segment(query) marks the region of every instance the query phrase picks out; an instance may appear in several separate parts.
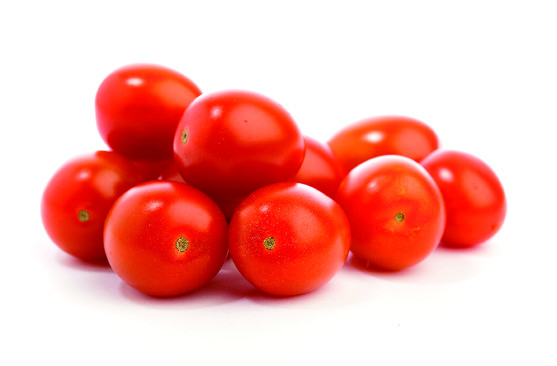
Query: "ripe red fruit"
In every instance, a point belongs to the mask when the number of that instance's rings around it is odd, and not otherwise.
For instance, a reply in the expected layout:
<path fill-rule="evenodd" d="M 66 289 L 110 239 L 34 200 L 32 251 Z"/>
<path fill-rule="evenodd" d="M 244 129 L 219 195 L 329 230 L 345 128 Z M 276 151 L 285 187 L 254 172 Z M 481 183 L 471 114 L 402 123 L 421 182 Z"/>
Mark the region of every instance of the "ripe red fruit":
<path fill-rule="evenodd" d="M 177 125 L 187 106 L 197 97 L 201 94 L 200 90 L 190 79 L 174 70 L 162 66 L 145 64 L 134 64 L 119 68 L 107 76 L 102 82 L 97 91 L 95 102 L 95 107 L 98 130 L 102 138 L 111 149 L 133 160 L 156 161 L 172 159 L 173 155 L 172 143 Z"/>
<path fill-rule="evenodd" d="M 335 134 L 328 142 L 333 152 L 348 171 L 357 165 L 365 161 L 378 156 L 391 154 L 405 156 L 418 162 L 439 147 L 439 142 L 436 134 L 431 127 L 416 119 L 403 116 L 380 116 L 365 119 L 344 128 Z"/>
<path fill-rule="evenodd" d="M 470 247 L 484 242 L 497 233 L 502 226 L 506 215 L 507 204 L 505 194 L 501 183 L 494 171 L 483 161 L 473 155 L 463 152 L 447 150 L 438 150 L 429 155 L 421 163 L 434 179 L 442 192 L 447 212 L 447 221 L 445 231 L 442 238 L 442 243 L 447 246 L 460 247 Z"/>
<path fill-rule="evenodd" d="M 187 108 L 176 131 L 174 142 L 174 154 L 177 167 L 184 179 L 188 184 L 198 188 L 217 201 L 238 202 L 256 189 L 272 183 L 291 180 L 295 176 L 303 161 L 305 150 L 303 138 L 295 122 L 290 115 L 281 105 L 267 97 L 253 92 L 234 90 L 227 90 L 201 95 Z"/>
<path fill-rule="evenodd" d="M 329 146 L 318 141 L 308 136 L 304 136 L 306 151 L 304 160 L 293 181 L 306 184 L 315 188 L 326 194 L 330 197 L 334 197 L 340 183 L 346 174 L 344 168 L 332 152 Z"/>
<path fill-rule="evenodd" d="M 143 180 L 142 175 L 130 161 L 117 153 L 109 151 L 98 151 L 92 154 L 83 155 L 70 160 L 57 170 L 48 183 L 43 194 L 41 204 L 41 213 L 44 226 L 48 234 L 56 245 L 66 252 L 80 259 L 89 261 L 106 260 L 103 244 L 103 228 L 106 216 L 110 208 L 116 199 L 126 191 Z"/>
<path fill-rule="evenodd" d="M 401 270 L 417 264 L 426 258 L 438 245 L 445 226 L 445 212 L 441 192 L 426 170 L 416 162 L 406 157 L 390 155 L 371 159 L 357 166 L 349 172 L 341 184 L 337 193 L 336 199 L 348 216 L 352 232 L 351 252 L 372 267 L 387 270 Z"/>
<path fill-rule="evenodd" d="M 106 255 L 111 266 L 117 275 L 127 284 L 144 293 L 156 296 L 171 296 L 183 294 L 196 289 L 210 281 L 218 272 L 224 263 L 227 253 L 227 222 L 216 204 L 207 196 L 198 190 L 183 183 L 167 181 L 153 181 L 143 183 L 129 190 L 117 200 L 107 216 L 104 234 Z"/>
<path fill-rule="evenodd" d="M 350 243 L 350 228 L 346 216 L 338 204 L 321 192 L 305 184 L 284 182 L 270 185 L 257 190 L 248 196 L 240 205 L 234 214 L 230 223 L 228 242 L 231 257 L 239 271 L 253 286 L 268 294 L 284 296 L 298 295 L 312 291 L 324 285 L 342 268 L 348 255 Z"/>

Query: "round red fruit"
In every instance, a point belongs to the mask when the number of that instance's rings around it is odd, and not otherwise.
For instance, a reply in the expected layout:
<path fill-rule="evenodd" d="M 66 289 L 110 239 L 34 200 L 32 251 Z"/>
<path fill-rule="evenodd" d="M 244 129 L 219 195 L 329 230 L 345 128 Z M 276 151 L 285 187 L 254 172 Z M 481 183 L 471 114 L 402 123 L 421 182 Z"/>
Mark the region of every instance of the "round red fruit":
<path fill-rule="evenodd" d="M 433 180 L 424 168 L 414 161 L 402 156 L 389 155 L 373 158 L 359 165 L 349 172 L 341 184 L 337 193 L 336 199 L 348 216 L 352 232 L 352 241 L 351 250 L 356 257 L 364 261 L 369 266 L 384 270 L 396 271 L 410 267 L 422 261 L 438 246 L 445 224 L 445 212 L 441 193 Z"/>
<path fill-rule="evenodd" d="M 421 163 L 434 179 L 442 192 L 447 212 L 447 221 L 442 240 L 443 245 L 457 247 L 471 247 L 486 241 L 494 235 L 502 227 L 506 214 L 507 205 L 506 198 L 502 185 L 496 174 L 485 162 L 470 154 L 458 151 L 444 150 L 438 150 L 429 155 Z"/>
<path fill-rule="evenodd" d="M 303 183 L 313 187 L 328 195 L 333 198 L 340 183 L 346 174 L 344 168 L 333 154 L 329 146 L 318 141 L 308 136 L 304 136 L 306 151 L 304 160 L 294 180 L 299 183 Z"/>
<path fill-rule="evenodd" d="M 298 295 L 312 291 L 326 284 L 342 267 L 349 253 L 350 239 L 350 228 L 346 216 L 338 204 L 321 192 L 309 186 L 298 183 L 285 182 L 273 184 L 257 190 L 248 196 L 240 205 L 235 212 L 230 223 L 228 243 L 231 258 L 241 274 L 256 288 L 268 294 L 283 296 Z"/>
<path fill-rule="evenodd" d="M 418 162 L 430 153 L 438 148 L 439 142 L 436 134 L 431 127 L 416 119 L 403 116 L 379 116 L 362 120 L 346 127 L 333 136 L 328 143 L 334 153 L 348 171 L 363 162 L 372 158 L 383 155 L 399 155 L 408 157 Z"/>
<path fill-rule="evenodd" d="M 86 261 L 106 260 L 103 244 L 103 228 L 106 216 L 113 203 L 121 194 L 142 181 L 143 177 L 133 164 L 129 160 L 118 154 L 110 151 L 100 151 L 77 157 L 69 161 L 57 170 L 48 183 L 42 196 L 41 207 L 42 220 L 47 233 L 55 244 L 67 253 Z"/>
<path fill-rule="evenodd" d="M 171 296 L 183 294 L 195 290 L 210 281 L 218 272 L 224 263 L 227 255 L 227 223 L 220 209 L 208 196 L 196 189 L 183 183 L 167 181 L 152 181 L 143 183 L 131 189 L 118 199 L 108 214 L 104 231 L 106 255 L 113 270 L 125 283 L 146 294 L 154 296 Z"/>
<path fill-rule="evenodd" d="M 177 129 L 174 141 L 175 160 L 179 171 L 187 183 L 200 189 L 216 200 L 239 201 L 258 188 L 272 183 L 291 180 L 295 176 L 303 161 L 305 150 L 303 138 L 296 124 L 288 112 L 278 103 L 262 95 L 247 91 L 227 90 L 201 95 L 186 110 Z"/>
<path fill-rule="evenodd" d="M 200 90 L 190 79 L 174 70 L 162 66 L 146 64 L 134 64 L 119 68 L 107 76 L 102 82 L 97 91 L 95 103 L 96 111 L 97 127 L 102 138 L 111 149 L 124 155 L 132 160 L 167 160 L 173 157 L 172 143 L 176 127 L 187 106 L 197 97 L 201 94 Z"/>

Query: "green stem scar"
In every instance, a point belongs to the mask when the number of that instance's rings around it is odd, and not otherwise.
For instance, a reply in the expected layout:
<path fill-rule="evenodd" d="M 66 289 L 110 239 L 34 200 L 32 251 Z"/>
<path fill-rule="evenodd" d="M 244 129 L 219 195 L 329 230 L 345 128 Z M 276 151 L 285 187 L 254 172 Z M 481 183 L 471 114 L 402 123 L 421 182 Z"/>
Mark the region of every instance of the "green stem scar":
<path fill-rule="evenodd" d="M 183 237 L 181 237 L 176 241 L 175 245 L 176 249 L 180 252 L 185 252 L 189 247 L 189 240 Z"/>
<path fill-rule="evenodd" d="M 266 237 L 268 238 L 264 239 L 263 244 L 265 248 L 265 249 L 270 250 L 274 248 L 275 244 L 275 239 L 272 237 Z"/>
<path fill-rule="evenodd" d="M 184 128 L 184 129 L 181 134 L 181 142 L 185 144 L 188 140 L 189 134 L 187 128 Z"/>
<path fill-rule="evenodd" d="M 400 212 L 396 214 L 394 218 L 395 218 L 395 221 L 400 222 L 404 221 L 405 217 L 406 216 L 402 213 Z"/>
<path fill-rule="evenodd" d="M 84 210 L 80 210 L 77 215 L 80 222 L 85 222 L 89 220 L 90 219 L 90 215 L 88 211 Z"/>

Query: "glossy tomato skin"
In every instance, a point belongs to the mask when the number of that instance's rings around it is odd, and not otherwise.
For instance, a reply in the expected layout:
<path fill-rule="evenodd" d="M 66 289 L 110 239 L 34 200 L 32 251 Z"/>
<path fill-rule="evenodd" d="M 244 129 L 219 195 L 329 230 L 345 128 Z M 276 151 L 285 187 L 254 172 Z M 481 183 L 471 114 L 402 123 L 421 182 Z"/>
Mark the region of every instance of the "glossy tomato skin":
<path fill-rule="evenodd" d="M 422 261 L 438 246 L 445 224 L 445 210 L 440 190 L 424 168 L 411 159 L 402 156 L 388 155 L 374 158 L 362 163 L 349 172 L 341 184 L 337 193 L 336 199 L 348 216 L 352 232 L 352 241 L 351 250 L 356 257 L 366 262 L 368 266 L 383 270 L 396 271 L 410 267 Z"/>
<path fill-rule="evenodd" d="M 224 263 L 227 255 L 227 223 L 220 209 L 208 196 L 196 189 L 183 183 L 167 181 L 150 181 L 141 184 L 129 190 L 117 200 L 107 216 L 104 233 L 105 239 L 105 250 L 109 263 L 115 272 L 125 283 L 146 294 L 154 296 L 175 296 L 195 290 L 210 281 L 218 272 Z"/>
<path fill-rule="evenodd" d="M 59 248 L 75 257 L 87 261 L 101 261 L 106 260 L 103 244 L 103 227 L 106 216 L 114 201 L 123 193 L 142 181 L 142 175 L 129 160 L 118 154 L 110 151 L 98 151 L 91 154 L 82 155 L 67 162 L 57 170 L 48 183 L 43 193 L 41 204 L 41 214 L 44 227 L 51 239 Z"/>
<path fill-rule="evenodd" d="M 100 135 L 111 149 L 133 160 L 165 160 L 172 159 L 173 153 L 172 145 L 176 127 L 185 109 L 201 92 L 197 85 L 193 83 L 190 79 L 176 71 L 162 66 L 149 64 L 132 64 L 117 69 L 108 75 L 102 82 L 97 91 L 95 102 L 95 106 L 97 125 Z"/>
<path fill-rule="evenodd" d="M 173 159 L 163 160 L 155 160 L 147 159 L 145 160 L 130 160 L 136 167 L 141 173 L 144 181 L 153 180 L 157 179 L 173 164 Z"/>
<path fill-rule="evenodd" d="M 333 154 L 329 146 L 320 142 L 312 137 L 304 136 L 304 140 L 306 148 L 305 158 L 294 180 L 296 182 L 306 184 L 319 190 L 330 197 L 334 197 L 340 183 L 346 174 L 344 168 L 338 160 Z"/>
<path fill-rule="evenodd" d="M 426 124 L 414 118 L 403 116 L 378 116 L 365 119 L 348 126 L 336 133 L 328 142 L 333 152 L 344 166 L 347 172 L 362 162 L 381 155 L 398 155 L 405 156 L 419 162 L 426 156 L 439 147 L 439 140 L 434 130 Z"/>
<path fill-rule="evenodd" d="M 328 282 L 342 267 L 349 253 L 350 239 L 350 228 L 346 216 L 338 204 L 321 192 L 309 186 L 299 183 L 287 182 L 273 184 L 257 190 L 248 196 L 240 205 L 234 214 L 230 223 L 228 243 L 231 258 L 242 275 L 255 287 L 261 291 L 271 295 L 286 296 L 298 295 L 315 290 Z"/>
<path fill-rule="evenodd" d="M 442 241 L 443 245 L 455 247 L 471 247 L 484 242 L 497 233 L 502 226 L 506 215 L 507 205 L 505 193 L 501 183 L 494 171 L 483 161 L 475 156 L 461 151 L 445 150 L 438 150 L 429 155 L 421 163 L 434 179 L 442 192 L 447 212 L 447 222 Z"/>
<path fill-rule="evenodd" d="M 205 94 L 195 100 L 186 110 L 176 131 L 174 142 L 174 154 L 178 169 L 187 183 L 200 189 L 216 200 L 240 201 L 253 191 L 261 187 L 275 182 L 288 181 L 294 177 L 302 164 L 305 152 L 303 137 L 291 116 L 282 106 L 269 98 L 253 92 L 237 90 L 226 90 Z"/>
<path fill-rule="evenodd" d="M 182 183 L 186 183 L 181 175 L 178 170 L 176 165 L 174 161 L 172 161 L 172 163 L 167 166 L 166 167 L 166 168 L 161 171 L 157 179 L 160 180 L 165 180 L 174 181 Z"/>
<path fill-rule="evenodd" d="M 232 200 L 217 198 L 213 200 L 217 203 L 217 204 L 225 216 L 227 220 L 230 220 L 234 212 L 237 207 L 241 202 L 241 200 Z M 178 170 L 175 163 L 173 163 L 164 170 L 159 177 L 160 180 L 168 180 L 175 181 L 187 184 Z"/>

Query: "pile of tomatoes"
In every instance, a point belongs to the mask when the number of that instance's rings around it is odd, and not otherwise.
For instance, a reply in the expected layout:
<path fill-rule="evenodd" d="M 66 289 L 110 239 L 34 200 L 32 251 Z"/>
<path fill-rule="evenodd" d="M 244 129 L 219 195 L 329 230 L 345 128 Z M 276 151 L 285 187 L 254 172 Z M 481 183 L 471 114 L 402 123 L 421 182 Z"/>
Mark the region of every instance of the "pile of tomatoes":
<path fill-rule="evenodd" d="M 345 127 L 324 143 L 303 135 L 289 113 L 276 101 L 255 92 L 232 90 L 204 93 L 189 79 L 180 73 L 158 65 L 135 64 L 119 68 L 107 76 L 98 88 L 95 102 L 98 131 L 110 149 L 76 157 L 58 169 L 47 185 L 42 198 L 41 211 L 44 226 L 52 241 L 64 251 L 85 261 L 106 261 L 123 281 L 140 291 L 153 296 L 173 296 L 195 290 L 214 278 L 229 256 L 243 277 L 259 290 L 272 295 L 289 296 L 310 292 L 326 284 L 343 266 L 350 252 L 369 267 L 397 272 L 421 262 L 439 245 L 470 247 L 486 241 L 501 228 L 506 214 L 506 199 L 501 183 L 491 168 L 477 157 L 463 152 L 440 149 L 437 135 L 429 126 L 416 119 L 400 116 L 372 117 Z"/>

